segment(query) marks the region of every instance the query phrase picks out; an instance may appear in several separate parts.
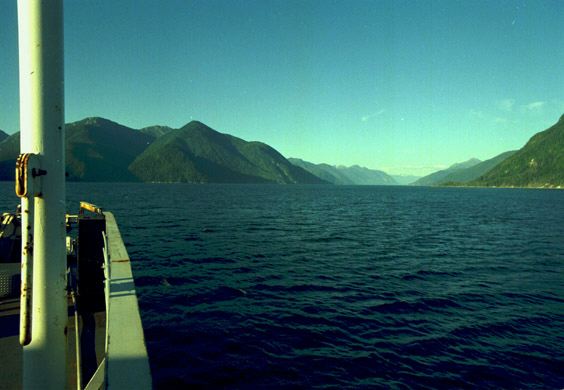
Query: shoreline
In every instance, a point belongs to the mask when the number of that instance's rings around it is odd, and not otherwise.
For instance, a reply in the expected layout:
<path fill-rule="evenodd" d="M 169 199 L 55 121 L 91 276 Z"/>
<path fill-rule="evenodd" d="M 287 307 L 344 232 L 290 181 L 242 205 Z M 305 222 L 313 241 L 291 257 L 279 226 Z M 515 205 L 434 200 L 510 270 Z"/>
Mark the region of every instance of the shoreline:
<path fill-rule="evenodd" d="M 385 187 L 406 187 L 415 188 L 419 187 L 438 188 L 465 188 L 488 189 L 525 189 L 548 190 L 564 190 L 564 185 L 544 186 L 491 186 L 469 185 L 439 185 L 417 186 L 411 185 L 347 185 L 345 186 L 360 187 L 380 186 Z M 148 182 L 110 181 L 67 181 L 67 183 L 104 183 L 127 184 L 182 184 L 205 185 L 221 184 L 224 185 L 283 185 L 281 186 L 290 185 L 312 185 L 312 184 L 298 183 L 230 183 L 208 182 L 203 183 L 185 182 Z M 320 185 L 325 185 L 333 187 L 345 187 L 342 185 L 337 185 L 329 183 L 323 183 Z M 12 180 L 0 180 L 0 183 L 16 183 Z M 320 184 L 313 184 L 315 186 Z"/>

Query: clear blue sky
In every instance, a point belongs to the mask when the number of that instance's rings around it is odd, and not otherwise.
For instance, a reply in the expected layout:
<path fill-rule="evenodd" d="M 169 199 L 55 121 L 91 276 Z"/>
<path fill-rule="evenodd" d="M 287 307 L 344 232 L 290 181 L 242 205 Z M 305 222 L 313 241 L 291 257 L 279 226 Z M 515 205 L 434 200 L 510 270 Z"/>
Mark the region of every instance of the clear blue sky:
<path fill-rule="evenodd" d="M 89 116 L 102 116 L 134 128 L 157 124 L 179 127 L 195 118 L 220 131 L 246 139 L 266 142 L 288 157 L 299 157 L 313 162 L 348 165 L 357 164 L 398 174 L 423 174 L 472 157 L 486 159 L 507 150 L 520 148 L 531 135 L 555 123 L 564 111 L 564 1 L 397 1 L 264 0 L 254 1 L 188 1 L 65 1 L 66 121 L 70 122 Z M 15 0 L 0 0 L 0 128 L 12 134 L 18 127 L 17 13 Z"/>

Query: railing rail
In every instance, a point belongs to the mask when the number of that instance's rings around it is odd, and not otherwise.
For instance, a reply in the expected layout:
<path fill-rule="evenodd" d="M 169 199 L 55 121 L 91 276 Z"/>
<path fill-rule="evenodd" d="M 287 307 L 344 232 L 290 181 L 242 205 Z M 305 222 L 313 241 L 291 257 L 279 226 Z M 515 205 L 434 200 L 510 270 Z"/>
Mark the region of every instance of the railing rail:
<path fill-rule="evenodd" d="M 134 388 L 138 390 L 151 388 L 151 377 L 144 337 L 129 256 L 121 238 L 118 228 L 112 213 L 103 212 L 106 223 L 106 231 L 102 232 L 103 246 L 102 254 L 103 258 L 105 325 L 104 354 L 98 358 L 99 362 L 88 382 L 83 388 L 88 390 L 114 388 Z"/>

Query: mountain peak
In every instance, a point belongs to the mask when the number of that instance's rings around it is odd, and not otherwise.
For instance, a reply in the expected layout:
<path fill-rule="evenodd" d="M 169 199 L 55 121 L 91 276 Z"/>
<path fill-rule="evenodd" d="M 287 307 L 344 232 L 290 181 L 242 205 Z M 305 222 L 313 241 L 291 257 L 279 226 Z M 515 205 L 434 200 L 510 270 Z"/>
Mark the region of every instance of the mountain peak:
<path fill-rule="evenodd" d="M 201 183 L 207 182 L 226 183 L 311 183 L 320 184 L 325 182 L 315 176 L 289 163 L 279 152 L 267 145 L 259 142 L 248 142 L 228 134 L 221 133 L 198 121 L 191 121 L 181 128 L 153 142 L 130 166 L 131 172 L 144 181 L 186 182 Z"/>
<path fill-rule="evenodd" d="M 205 129 L 214 130 L 202 122 L 197 120 L 192 120 L 189 122 L 180 129 L 184 129 L 188 128 L 192 129 Z"/>
<path fill-rule="evenodd" d="M 94 127 L 108 126 L 112 126 L 119 125 L 118 123 L 101 117 L 88 117 L 81 120 L 73 122 L 66 124 L 66 126 L 75 125 L 96 126 Z"/>
<path fill-rule="evenodd" d="M 93 181 L 139 181 L 127 168 L 134 159 L 138 155 L 152 142 L 152 138 L 138 131 L 119 124 L 110 120 L 98 117 L 90 117 L 75 122 L 66 124 L 65 141 L 66 172 L 68 173 L 68 180 Z M 0 180 L 12 179 L 14 162 L 20 151 L 19 136 L 15 136 L 3 141 L 0 148 Z"/>
<path fill-rule="evenodd" d="M 445 169 L 434 172 L 417 180 L 410 184 L 415 185 L 427 186 L 430 185 L 436 185 L 443 182 L 450 174 L 458 172 L 462 172 L 466 170 L 476 166 L 482 162 L 476 158 L 471 158 L 471 159 L 458 163 L 452 165 Z"/>

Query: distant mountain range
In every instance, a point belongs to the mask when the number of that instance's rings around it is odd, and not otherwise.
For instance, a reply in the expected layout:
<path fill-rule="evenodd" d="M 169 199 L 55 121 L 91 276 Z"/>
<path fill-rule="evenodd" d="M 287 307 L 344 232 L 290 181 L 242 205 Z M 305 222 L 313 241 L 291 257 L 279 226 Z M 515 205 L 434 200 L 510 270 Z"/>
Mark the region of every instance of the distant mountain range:
<path fill-rule="evenodd" d="M 488 172 L 500 163 L 517 152 L 515 151 L 509 151 L 500 154 L 494 157 L 467 168 L 455 170 L 444 177 L 441 182 L 435 184 L 445 185 L 452 184 L 467 183 L 480 177 Z"/>
<path fill-rule="evenodd" d="M 426 185 L 430 186 L 441 185 L 463 185 L 473 180 L 477 179 L 489 171 L 497 165 L 515 153 L 517 151 L 507 151 L 493 158 L 483 161 L 476 159 L 472 159 L 462 163 L 455 164 L 447 169 L 436 172 L 426 176 L 413 183 L 413 185 Z"/>
<path fill-rule="evenodd" d="M 382 171 L 369 169 L 355 165 L 350 167 L 340 166 L 334 166 L 326 164 L 316 164 L 296 158 L 287 159 L 293 164 L 306 170 L 318 177 L 330 183 L 338 185 L 397 185 L 398 183 L 389 175 Z"/>
<path fill-rule="evenodd" d="M 69 180 L 92 181 L 142 181 L 206 183 L 210 182 L 233 183 L 300 183 L 305 184 L 326 182 L 287 161 L 282 155 L 268 145 L 258 142 L 250 142 L 225 134 L 220 133 L 195 120 L 181 128 L 176 130 L 163 126 L 154 126 L 138 130 L 132 129 L 106 119 L 94 117 L 86 119 L 66 125 L 66 172 Z M 19 133 L 15 133 L 0 142 L 0 180 L 13 180 L 15 161 L 19 152 Z"/>
<path fill-rule="evenodd" d="M 412 185 L 421 186 L 430 186 L 440 184 L 444 182 L 446 178 L 458 172 L 474 166 L 482 162 L 479 159 L 473 158 L 464 162 L 451 165 L 449 168 L 435 172 L 423 177 L 412 183 Z"/>
<path fill-rule="evenodd" d="M 341 171 L 348 177 L 357 185 L 398 185 L 398 183 L 390 176 L 383 171 L 370 169 L 356 165 L 352 165 L 354 166 L 348 167 L 338 166 L 337 169 Z"/>
<path fill-rule="evenodd" d="M 316 164 L 312 163 L 296 158 L 288 158 L 288 161 L 294 165 L 302 168 L 325 181 L 333 184 L 344 185 L 350 185 L 354 184 L 352 181 L 335 167 L 324 163 L 320 164 Z"/>
<path fill-rule="evenodd" d="M 420 178 L 400 176 L 393 177 L 381 171 L 355 166 L 349 167 L 315 164 L 296 158 L 287 159 L 270 146 L 259 142 L 249 142 L 233 136 L 215 131 L 201 122 L 193 121 L 179 129 L 156 125 L 136 130 L 102 118 L 88 118 L 66 125 L 66 172 L 69 180 L 92 181 L 120 181 L 218 183 L 283 183 L 365 185 L 385 185 L 404 184 L 421 185 L 444 185 L 564 188 L 564 114 L 554 126 L 533 136 L 522 149 L 503 153 L 486 161 L 472 159 Z M 9 135 L 0 130 L 0 180 L 13 180 L 15 163 L 20 149 L 20 133 Z"/>

